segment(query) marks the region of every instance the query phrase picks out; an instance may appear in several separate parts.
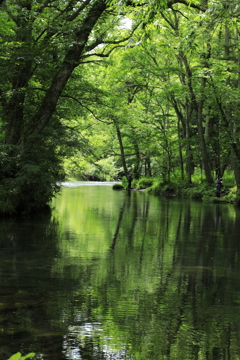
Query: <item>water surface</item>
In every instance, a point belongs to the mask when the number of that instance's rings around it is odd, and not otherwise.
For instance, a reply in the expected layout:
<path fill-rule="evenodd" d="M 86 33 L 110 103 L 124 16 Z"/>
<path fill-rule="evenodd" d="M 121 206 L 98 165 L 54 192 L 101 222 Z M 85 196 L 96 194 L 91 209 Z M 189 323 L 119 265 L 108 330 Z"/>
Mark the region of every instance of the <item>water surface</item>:
<path fill-rule="evenodd" d="M 0 220 L 0 359 L 5 360 L 14 352 L 20 351 L 24 354 L 33 351 L 37 353 L 36 359 L 47 360 L 91 360 L 95 359 L 178 360 L 240 359 L 240 211 L 232 205 L 218 205 L 184 200 L 160 198 L 136 191 L 113 191 L 111 183 L 79 183 L 66 183 L 60 196 L 53 201 L 53 212 L 33 218 Z"/>

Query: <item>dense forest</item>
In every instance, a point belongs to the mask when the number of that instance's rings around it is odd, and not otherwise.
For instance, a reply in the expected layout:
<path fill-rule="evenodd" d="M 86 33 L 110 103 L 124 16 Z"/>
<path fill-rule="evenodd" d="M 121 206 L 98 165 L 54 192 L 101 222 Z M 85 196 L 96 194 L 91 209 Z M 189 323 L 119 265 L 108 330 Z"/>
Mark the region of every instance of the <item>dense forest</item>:
<path fill-rule="evenodd" d="M 226 171 L 232 172 L 236 188 L 240 189 L 240 105 L 239 101 L 240 83 L 240 58 L 239 25 L 240 7 L 237 0 L 153 0 L 149 1 L 139 0 L 42 0 L 0 0 L 0 7 L 0 127 L 0 213 L 30 212 L 46 205 L 59 190 L 58 182 L 67 178 L 113 180 L 131 169 L 135 179 L 142 177 L 160 177 L 165 184 L 177 179 L 190 185 L 199 174 L 206 184 L 212 185 L 217 174 L 223 176 Z"/>

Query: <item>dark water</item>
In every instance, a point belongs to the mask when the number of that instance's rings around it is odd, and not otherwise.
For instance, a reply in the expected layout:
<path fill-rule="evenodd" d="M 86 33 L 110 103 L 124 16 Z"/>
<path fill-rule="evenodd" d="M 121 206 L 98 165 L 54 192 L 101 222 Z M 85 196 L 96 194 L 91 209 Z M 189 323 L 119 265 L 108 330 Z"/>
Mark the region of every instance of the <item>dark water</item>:
<path fill-rule="evenodd" d="M 47 360 L 89 360 L 98 359 L 171 360 L 231 360 L 240 359 L 240 211 L 232 205 L 216 205 L 184 200 L 159 198 L 139 192 L 113 191 L 111 184 L 73 187 L 69 185 L 54 202 L 54 212 L 31 219 L 0 221 L 0 360 L 5 360 L 12 354 L 19 351 L 25 354 L 33 351 L 37 353 L 36 359 Z"/>

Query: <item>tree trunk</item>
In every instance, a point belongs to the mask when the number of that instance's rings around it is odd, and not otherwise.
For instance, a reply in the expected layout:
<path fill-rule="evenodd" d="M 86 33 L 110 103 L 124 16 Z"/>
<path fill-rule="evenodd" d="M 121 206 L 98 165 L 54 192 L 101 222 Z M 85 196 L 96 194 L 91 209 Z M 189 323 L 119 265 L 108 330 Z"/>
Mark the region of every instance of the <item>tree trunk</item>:
<path fill-rule="evenodd" d="M 27 0 L 23 5 L 20 1 L 18 5 L 20 10 L 15 17 L 16 29 L 15 31 L 16 35 L 16 43 L 19 43 L 18 53 L 12 55 L 13 69 L 11 75 L 12 96 L 3 105 L 3 111 L 6 123 L 5 132 L 5 143 L 15 145 L 17 144 L 24 128 L 24 106 L 27 86 L 32 73 L 32 60 L 30 54 L 32 50 L 32 23 L 28 16 L 24 15 L 26 8 L 29 12 L 31 9 L 31 1 Z"/>
<path fill-rule="evenodd" d="M 202 78 L 201 86 L 201 90 L 200 92 L 201 96 L 199 101 L 197 101 L 193 88 L 192 81 L 192 73 L 187 59 L 185 55 L 183 53 L 182 56 L 186 71 L 188 81 L 187 82 L 190 94 L 192 106 L 195 112 L 197 118 L 198 138 L 199 136 L 200 147 L 205 175 L 207 183 L 211 185 L 213 181 L 211 173 L 210 162 L 208 154 L 205 140 L 204 136 L 203 123 L 203 113 L 202 115 L 204 99 L 203 98 L 203 93 L 205 86 L 206 82 L 206 78 Z"/>
<path fill-rule="evenodd" d="M 120 148 L 122 164 L 124 171 L 126 177 L 127 177 L 128 171 L 126 163 L 124 149 L 122 139 L 121 133 L 118 125 L 116 121 L 114 119 L 114 124 L 115 126 L 118 139 Z"/>
<path fill-rule="evenodd" d="M 192 175 L 194 172 L 194 167 L 193 158 L 190 140 L 191 140 L 191 135 L 190 118 L 191 118 L 189 102 L 186 99 L 186 103 L 185 107 L 186 111 L 185 110 L 186 116 L 186 137 L 187 141 L 186 150 L 186 154 L 187 162 L 186 167 L 188 182 L 190 184 L 192 184 Z"/>
<path fill-rule="evenodd" d="M 228 130 L 230 134 L 231 147 L 231 156 L 232 164 L 234 172 L 237 189 L 240 190 L 240 144 L 238 135 L 240 130 L 239 121 L 232 117 L 232 104 L 228 104 L 225 111 L 224 110 L 220 101 L 219 100 L 220 111 L 225 124 L 228 125 Z M 230 53 L 230 47 L 233 51 L 231 40 L 231 35 L 229 27 L 226 24 L 225 29 L 225 55 L 226 59 L 230 59 L 231 54 Z M 238 76 L 238 81 L 237 86 L 239 90 L 240 87 L 240 51 L 237 47 L 237 52 Z M 226 79 L 226 86 L 231 86 L 230 77 L 229 75 Z M 238 34 L 237 36 L 236 43 L 238 43 Z M 237 102 L 236 106 L 239 107 L 239 103 Z"/>
<path fill-rule="evenodd" d="M 232 149 L 231 160 L 233 169 L 236 183 L 237 187 L 237 190 L 240 191 L 240 170 L 239 161 L 236 157 L 236 155 Z"/>
<path fill-rule="evenodd" d="M 184 170 L 183 159 L 182 148 L 181 139 L 182 141 L 181 135 L 180 122 L 178 117 L 178 136 L 179 152 L 180 163 L 181 175 L 181 179 L 184 180 Z"/>
<path fill-rule="evenodd" d="M 133 175 L 135 179 L 139 179 L 140 173 L 141 164 L 140 153 L 138 144 L 133 137 L 132 141 L 134 146 L 135 154 L 135 159 L 134 164 Z"/>
<path fill-rule="evenodd" d="M 145 162 L 145 176 L 148 177 L 152 177 L 151 162 L 150 156 L 148 155 L 146 155 Z"/>
<path fill-rule="evenodd" d="M 99 0 L 93 4 L 84 20 L 76 33 L 76 41 L 71 46 L 66 54 L 62 63 L 59 67 L 45 96 L 38 110 L 32 120 L 30 125 L 21 137 L 18 143 L 22 145 L 29 134 L 37 134 L 41 132 L 48 123 L 56 108 L 58 100 L 69 78 L 74 70 L 79 64 L 89 38 L 91 32 L 96 23 L 106 8 L 106 1 L 102 0 Z"/>
<path fill-rule="evenodd" d="M 204 102 L 203 97 L 203 93 L 205 86 L 206 82 L 206 78 L 202 78 L 201 89 L 201 97 L 199 101 L 198 102 L 197 122 L 198 134 L 200 143 L 200 147 L 202 155 L 204 169 L 207 183 L 211 185 L 213 181 L 211 173 L 211 170 L 209 158 L 207 151 L 205 139 L 204 135 L 203 122 L 203 115 L 202 117 L 203 111 L 203 104 Z"/>

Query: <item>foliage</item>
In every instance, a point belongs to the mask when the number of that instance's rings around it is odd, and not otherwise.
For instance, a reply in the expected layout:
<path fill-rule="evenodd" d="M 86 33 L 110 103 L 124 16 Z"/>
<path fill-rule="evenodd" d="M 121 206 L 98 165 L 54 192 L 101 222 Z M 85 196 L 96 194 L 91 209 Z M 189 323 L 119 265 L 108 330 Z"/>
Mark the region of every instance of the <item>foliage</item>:
<path fill-rule="evenodd" d="M 17 149 L 17 156 L 15 155 L 16 147 L 10 147 L 2 146 L 1 159 L 1 171 L 0 176 L 1 180 L 0 189 L 1 195 L 0 210 L 1 214 L 28 213 L 43 209 L 53 196 L 59 192 L 60 188 L 56 182 L 63 179 L 61 160 L 56 149 L 56 143 L 50 141 L 45 137 L 37 135 L 30 138 L 27 146 L 23 149 Z"/>
<path fill-rule="evenodd" d="M 226 185 L 223 191 L 221 198 L 217 199 L 218 198 L 214 198 L 213 201 L 216 202 L 218 200 L 221 204 L 221 202 L 230 203 L 234 203 L 238 205 L 239 205 L 239 194 L 238 194 L 236 186 L 232 187 L 226 188 Z"/>
<path fill-rule="evenodd" d="M 113 190 L 123 190 L 124 189 L 123 185 L 119 184 L 114 184 L 113 186 Z"/>
<path fill-rule="evenodd" d="M 128 186 L 128 181 L 125 175 L 122 177 L 122 184 L 124 188 L 127 188 Z"/>
<path fill-rule="evenodd" d="M 154 182 L 154 179 L 152 178 L 141 177 L 140 179 L 136 181 L 135 185 L 137 189 L 144 189 L 148 188 L 152 186 Z"/>
<path fill-rule="evenodd" d="M 66 7 L 62 1 L 57 0 L 54 4 L 34 2 L 20 2 L 17 8 L 12 0 L 0 4 L 0 48 L 2 55 L 0 61 L 1 84 L 0 89 L 0 143 L 3 147 L 2 153 L 7 154 L 9 161 L 1 160 L 4 188 L 0 189 L 2 212 L 11 213 L 21 210 L 26 196 L 27 212 L 37 208 L 41 197 L 41 203 L 48 202 L 55 193 L 36 180 L 44 168 L 44 156 L 38 158 L 38 164 L 30 161 L 23 165 L 24 155 L 33 135 L 41 143 L 56 143 L 52 148 L 54 155 L 49 157 L 47 176 L 52 177 L 46 182 L 56 184 L 63 167 L 68 178 L 112 180 L 117 178 L 118 171 L 132 169 L 134 180 L 161 176 L 163 184 L 159 184 L 162 192 L 181 195 L 182 189 L 175 184 L 177 178 L 190 186 L 200 174 L 210 187 L 215 175 L 232 171 L 232 186 L 240 187 L 239 59 L 238 44 L 239 33 L 237 28 L 238 6 L 237 2 L 227 6 L 223 2 L 205 1 L 200 3 L 176 1 L 172 2 L 113 1 L 93 0 Z M 204 192 L 192 191 L 192 197 L 200 198 Z M 11 154 L 5 147 L 16 148 Z M 15 185 L 9 172 L 14 172 Z M 153 192 L 157 190 L 158 185 L 154 185 Z M 58 160 L 58 171 L 54 170 Z M 36 195 L 32 189 L 37 186 Z M 28 182 L 29 188 L 22 186 Z"/>
<path fill-rule="evenodd" d="M 194 186 L 184 191 L 183 190 L 184 195 L 196 200 L 202 200 L 207 197 L 209 197 L 213 195 L 215 190 L 214 187 L 215 186 L 211 187 L 207 184 L 201 184 Z"/>
<path fill-rule="evenodd" d="M 124 15 L 115 16 L 119 6 L 114 4 L 110 12 L 110 3 L 100 0 L 83 2 L 70 7 L 58 0 L 53 4 L 24 1 L 15 6 L 14 1 L 0 2 L 0 48 L 2 55 L 0 61 L 1 84 L 0 89 L 0 124 L 1 128 L 0 143 L 3 147 L 1 161 L 1 212 L 10 213 L 22 211 L 30 212 L 42 207 L 53 197 L 58 190 L 56 183 L 61 177 L 64 156 L 69 156 L 72 151 L 68 149 L 84 144 L 84 135 L 81 139 L 81 133 L 88 124 L 80 125 L 79 116 L 86 117 L 93 114 L 94 107 L 100 103 L 99 97 L 102 92 L 94 84 L 94 78 L 83 75 L 85 62 L 95 63 L 97 57 L 106 57 L 113 51 L 116 44 L 127 44 L 131 29 L 119 31 L 119 25 Z M 88 145 L 91 163 L 101 162 L 96 168 L 101 168 L 108 178 L 112 177 L 115 172 L 108 161 L 98 156 Z M 6 162 L 4 153 L 9 158 Z M 87 146 L 83 147 L 83 155 Z M 8 152 L 7 147 L 12 148 Z"/>
<path fill-rule="evenodd" d="M 11 356 L 8 360 L 24 360 L 35 357 L 35 353 L 30 353 L 24 356 L 19 352 Z"/>
<path fill-rule="evenodd" d="M 239 204 L 239 197 L 236 186 L 232 187 L 224 184 L 224 188 L 220 199 L 215 197 L 215 183 L 211 187 L 205 182 L 201 182 L 200 178 L 193 184 L 189 184 L 182 181 L 167 183 L 162 182 L 162 180 L 158 178 L 154 178 L 152 186 L 151 186 L 145 190 L 151 194 L 158 195 L 173 196 L 190 198 L 192 199 L 218 203 L 232 203 Z M 232 182 L 229 177 L 227 183 L 231 183 Z"/>
<path fill-rule="evenodd" d="M 169 183 L 163 182 L 162 179 L 156 178 L 154 181 L 153 185 L 150 187 L 149 186 L 148 192 L 153 194 L 156 195 L 167 195 L 174 196 L 179 195 L 179 185 L 180 184 L 171 182 Z"/>

